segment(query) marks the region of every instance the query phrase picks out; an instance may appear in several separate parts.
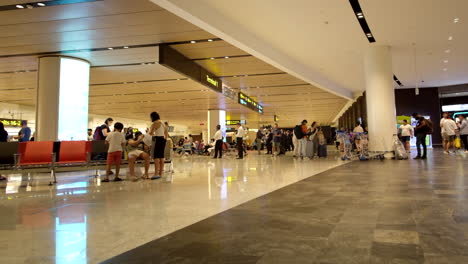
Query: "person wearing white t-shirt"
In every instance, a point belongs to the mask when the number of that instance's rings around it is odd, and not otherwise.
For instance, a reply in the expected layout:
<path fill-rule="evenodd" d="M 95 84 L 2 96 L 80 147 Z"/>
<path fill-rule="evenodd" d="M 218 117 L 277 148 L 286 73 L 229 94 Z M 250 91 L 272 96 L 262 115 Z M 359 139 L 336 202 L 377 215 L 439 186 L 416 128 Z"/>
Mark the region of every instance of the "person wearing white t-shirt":
<path fill-rule="evenodd" d="M 237 123 L 237 129 L 236 140 L 238 151 L 238 155 L 237 159 L 243 159 L 244 150 L 243 147 L 243 139 L 245 135 L 245 131 L 241 124 L 239 123 Z"/>
<path fill-rule="evenodd" d="M 458 127 L 457 128 L 456 122 L 449 118 L 449 117 L 448 113 L 444 112 L 441 121 L 440 120 L 441 134 L 443 139 L 443 143 L 444 153 L 449 155 L 449 151 L 450 147 L 454 147 L 455 133 Z"/>
<path fill-rule="evenodd" d="M 410 139 L 413 137 L 414 133 L 414 129 L 410 124 L 409 125 L 407 120 L 403 120 L 403 124 L 399 127 L 399 131 L 401 135 L 401 137 L 400 139 L 404 145 L 407 152 L 411 151 L 410 150 Z"/>
<path fill-rule="evenodd" d="M 114 181 L 123 181 L 119 176 L 120 167 L 122 156 L 123 148 L 126 142 L 125 137 L 123 133 L 121 133 L 124 127 L 122 123 L 117 122 L 114 126 L 114 131 L 107 134 L 105 141 L 109 146 L 107 158 L 106 175 L 106 179 L 101 182 L 109 182 L 109 178 L 111 167 L 111 165 L 115 164 L 116 169 Z"/>
<path fill-rule="evenodd" d="M 215 150 L 214 159 L 219 158 L 221 159 L 222 157 L 222 153 L 223 137 L 220 124 L 219 126 L 218 124 L 216 127 L 217 130 L 214 136 L 215 146 Z M 219 153 L 219 157 L 218 155 Z"/>
<path fill-rule="evenodd" d="M 445 149 L 444 153 L 449 155 L 449 151 L 451 147 L 454 153 L 455 151 L 454 142 L 456 135 L 456 131 L 458 128 L 455 121 L 449 118 L 446 118 L 443 123 L 443 129 L 444 145 Z"/>

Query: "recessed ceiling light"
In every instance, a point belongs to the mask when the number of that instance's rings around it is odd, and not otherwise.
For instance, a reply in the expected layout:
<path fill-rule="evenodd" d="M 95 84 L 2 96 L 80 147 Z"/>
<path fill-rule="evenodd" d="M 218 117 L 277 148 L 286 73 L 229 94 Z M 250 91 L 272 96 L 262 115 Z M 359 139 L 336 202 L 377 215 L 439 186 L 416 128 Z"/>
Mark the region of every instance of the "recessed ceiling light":
<path fill-rule="evenodd" d="M 126 49 L 130 48 L 127 46 L 122 47 L 125 49 Z"/>
<path fill-rule="evenodd" d="M 212 60 L 216 58 L 212 57 L 210 59 Z"/>
<path fill-rule="evenodd" d="M 372 34 L 371 33 L 367 33 L 366 35 L 368 38 L 372 37 Z"/>
<path fill-rule="evenodd" d="M 453 36 L 449 36 L 448 40 L 450 41 L 453 40 Z"/>
<path fill-rule="evenodd" d="M 44 7 L 46 5 L 43 3 L 37 3 L 38 6 Z"/>
<path fill-rule="evenodd" d="M 16 5 L 16 8 L 23 9 L 25 7 L 22 5 Z"/>
<path fill-rule="evenodd" d="M 189 42 L 193 44 L 197 42 L 193 40 Z"/>
<path fill-rule="evenodd" d="M 459 18 L 454 18 L 454 23 L 458 23 L 459 22 Z"/>
<path fill-rule="evenodd" d="M 447 63 L 448 63 L 448 60 L 445 60 L 442 62 Z"/>
<path fill-rule="evenodd" d="M 445 50 L 445 53 L 450 53 L 451 51 L 452 50 L 449 49 Z"/>
<path fill-rule="evenodd" d="M 208 39 L 209 42 L 212 42 L 214 40 L 212 39 Z"/>
<path fill-rule="evenodd" d="M 111 47 L 109 47 L 108 50 L 113 50 L 113 48 Z"/>
<path fill-rule="evenodd" d="M 225 59 L 228 59 L 229 57 L 230 56 L 225 56 Z"/>

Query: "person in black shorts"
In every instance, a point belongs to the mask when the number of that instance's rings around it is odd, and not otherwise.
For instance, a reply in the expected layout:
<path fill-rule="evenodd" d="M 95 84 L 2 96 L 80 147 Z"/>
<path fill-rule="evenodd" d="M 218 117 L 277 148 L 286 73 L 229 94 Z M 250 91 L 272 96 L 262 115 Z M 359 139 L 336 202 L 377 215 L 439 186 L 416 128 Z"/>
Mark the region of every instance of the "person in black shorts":
<path fill-rule="evenodd" d="M 161 178 L 163 174 L 164 168 L 165 157 L 164 156 L 164 152 L 166 144 L 166 140 L 168 136 L 168 129 L 160 119 L 159 113 L 153 111 L 150 115 L 153 124 L 151 125 L 149 134 L 153 137 L 152 151 L 151 152 L 154 160 L 155 170 L 154 176 L 150 179 L 155 180 Z"/>

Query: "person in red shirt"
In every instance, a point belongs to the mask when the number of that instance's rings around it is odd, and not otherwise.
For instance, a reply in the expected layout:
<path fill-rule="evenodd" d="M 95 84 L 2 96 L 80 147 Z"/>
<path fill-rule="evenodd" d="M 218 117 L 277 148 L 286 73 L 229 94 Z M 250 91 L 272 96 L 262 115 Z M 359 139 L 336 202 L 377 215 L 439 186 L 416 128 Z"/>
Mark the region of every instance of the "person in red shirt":
<path fill-rule="evenodd" d="M 307 134 L 307 120 L 303 120 L 300 125 L 296 126 L 295 130 L 294 128 L 294 133 L 298 141 L 298 155 L 302 158 L 304 158 L 306 155 Z"/>

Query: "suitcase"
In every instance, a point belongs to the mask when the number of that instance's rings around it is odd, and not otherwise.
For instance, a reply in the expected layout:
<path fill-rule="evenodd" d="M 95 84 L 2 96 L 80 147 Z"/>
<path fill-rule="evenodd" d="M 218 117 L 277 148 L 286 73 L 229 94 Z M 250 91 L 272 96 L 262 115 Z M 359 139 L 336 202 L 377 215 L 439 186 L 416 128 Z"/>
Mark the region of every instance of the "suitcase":
<path fill-rule="evenodd" d="M 319 144 L 318 149 L 318 156 L 321 157 L 327 157 L 327 145 L 323 144 Z"/>

